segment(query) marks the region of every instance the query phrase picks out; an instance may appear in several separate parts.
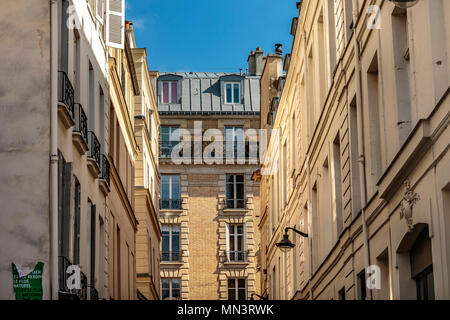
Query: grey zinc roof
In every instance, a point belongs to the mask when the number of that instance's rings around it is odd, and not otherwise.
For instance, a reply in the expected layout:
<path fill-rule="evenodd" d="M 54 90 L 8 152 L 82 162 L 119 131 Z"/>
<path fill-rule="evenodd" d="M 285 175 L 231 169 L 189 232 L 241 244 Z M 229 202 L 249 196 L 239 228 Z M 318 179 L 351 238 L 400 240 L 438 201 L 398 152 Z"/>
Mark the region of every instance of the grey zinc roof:
<path fill-rule="evenodd" d="M 181 84 L 181 96 L 180 103 L 172 104 L 162 104 L 162 92 L 160 84 L 158 87 L 158 109 L 161 114 L 196 114 L 209 113 L 244 114 L 248 113 L 253 114 L 260 112 L 260 77 L 252 75 L 241 75 L 232 73 L 178 72 L 172 73 L 168 72 L 159 74 L 159 82 L 178 77 Z M 222 81 L 239 81 L 243 84 L 242 103 L 230 105 L 224 103 L 224 97 L 222 96 L 223 86 L 220 81 L 223 77 L 227 78 Z"/>

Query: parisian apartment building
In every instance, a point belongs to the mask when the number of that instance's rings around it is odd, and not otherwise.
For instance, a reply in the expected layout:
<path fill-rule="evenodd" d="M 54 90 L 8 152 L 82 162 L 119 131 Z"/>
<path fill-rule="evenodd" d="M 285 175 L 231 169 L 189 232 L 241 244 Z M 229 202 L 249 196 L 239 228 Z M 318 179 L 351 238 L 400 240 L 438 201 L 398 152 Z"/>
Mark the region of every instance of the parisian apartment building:
<path fill-rule="evenodd" d="M 160 73 L 157 82 L 158 110 L 161 123 L 159 156 L 161 181 L 159 213 L 162 231 L 161 262 L 161 300 L 247 300 L 260 291 L 259 242 L 259 232 L 257 224 L 259 213 L 259 184 L 252 180 L 252 175 L 258 168 L 258 143 L 260 123 L 260 80 L 263 64 L 263 52 L 258 48 L 256 52 L 252 52 L 248 58 L 248 71 L 239 73 L 204 73 L 190 72 Z M 177 150 L 177 146 L 183 146 L 183 150 Z"/>
<path fill-rule="evenodd" d="M 261 293 L 272 299 L 371 300 L 388 299 L 425 300 L 450 298 L 450 157 L 449 151 L 450 79 L 450 65 L 448 60 L 450 25 L 450 2 L 443 0 L 420 0 L 412 8 L 404 9 L 388 1 L 304 0 L 297 4 L 299 13 L 292 23 L 293 43 L 291 53 L 282 58 L 279 50 L 268 56 L 261 78 L 261 127 L 270 127 L 266 166 L 261 167 L 272 174 L 256 176 L 261 186 L 260 218 L 258 224 L 261 237 L 262 262 Z"/>
<path fill-rule="evenodd" d="M 51 1 L 29 0 L 7 0 L 0 3 L 0 20 L 10 26 L 0 36 L 5 45 L 0 48 L 3 58 L 0 68 L 2 80 L 0 86 L 1 98 L 0 197 L 3 209 L 0 221 L 0 299 L 17 299 L 20 289 L 15 280 L 37 271 L 41 272 L 42 286 L 33 292 L 35 298 L 81 300 L 113 299 L 117 300 L 160 299 L 159 254 L 161 230 L 158 218 L 158 134 L 159 120 L 156 101 L 156 79 L 148 70 L 146 49 L 136 48 L 132 23 L 125 20 L 125 0 L 57 0 Z"/>

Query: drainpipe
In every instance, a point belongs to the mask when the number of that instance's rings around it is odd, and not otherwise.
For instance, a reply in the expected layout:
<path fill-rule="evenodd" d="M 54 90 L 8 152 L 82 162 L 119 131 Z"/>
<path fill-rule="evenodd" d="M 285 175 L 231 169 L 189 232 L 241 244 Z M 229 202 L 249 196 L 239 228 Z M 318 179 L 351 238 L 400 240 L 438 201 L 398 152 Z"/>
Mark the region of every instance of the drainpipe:
<path fill-rule="evenodd" d="M 59 287 L 58 280 L 58 160 L 57 137 L 57 122 L 58 78 L 58 27 L 57 23 L 58 19 L 59 0 L 51 0 L 50 4 L 51 6 L 51 104 L 50 129 L 51 133 L 50 150 L 50 169 L 51 175 L 50 188 L 50 235 L 51 241 L 50 250 L 51 292 L 51 300 L 58 300 Z"/>
<path fill-rule="evenodd" d="M 305 164 L 307 171 L 308 188 L 307 192 L 308 192 L 307 198 L 308 198 L 307 202 L 308 228 L 308 233 L 310 236 L 308 237 L 309 253 L 309 281 L 311 281 L 313 274 L 313 260 L 312 239 L 311 235 L 313 234 L 311 226 L 312 226 L 312 215 L 311 192 L 311 187 L 309 155 L 306 155 L 306 160 Z M 304 59 L 305 73 L 308 74 L 309 70 L 307 60 L 306 35 L 306 31 L 302 26 L 303 49 Z M 306 95 L 307 105 L 310 105 L 311 98 L 309 95 L 309 89 Z M 313 300 L 313 294 L 311 285 L 309 290 L 310 300 Z M 310 144 L 310 137 L 309 130 L 307 130 L 307 140 Z"/>
<path fill-rule="evenodd" d="M 355 56 L 356 91 L 357 105 L 357 120 L 358 142 L 358 162 L 360 178 L 361 212 L 362 225 L 364 248 L 364 258 L 366 270 L 370 265 L 370 252 L 368 234 L 365 213 L 365 207 L 367 203 L 366 194 L 365 162 L 364 147 L 363 124 L 362 109 L 361 66 L 359 45 L 357 40 L 356 25 L 358 18 L 358 0 L 353 0 L 353 40 Z M 373 300 L 372 290 L 368 288 L 370 300 Z"/>

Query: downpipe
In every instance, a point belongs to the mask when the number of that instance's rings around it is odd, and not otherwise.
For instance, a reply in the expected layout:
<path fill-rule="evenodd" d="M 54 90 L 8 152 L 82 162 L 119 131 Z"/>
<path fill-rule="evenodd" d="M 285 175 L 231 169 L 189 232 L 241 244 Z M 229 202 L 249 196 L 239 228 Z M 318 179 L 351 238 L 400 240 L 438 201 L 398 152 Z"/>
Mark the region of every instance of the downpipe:
<path fill-rule="evenodd" d="M 360 178 L 361 211 L 362 227 L 364 247 L 364 259 L 366 270 L 367 271 L 370 265 L 370 251 L 365 211 L 365 207 L 367 203 L 366 192 L 365 164 L 363 127 L 362 106 L 362 96 L 360 52 L 357 39 L 356 24 L 358 20 L 358 0 L 353 0 L 353 25 L 354 23 L 353 32 L 353 39 L 355 58 L 356 89 L 357 107 L 357 120 L 358 142 L 358 162 Z M 373 299 L 372 290 L 366 285 L 366 291 L 367 289 L 371 300 Z M 366 278 L 367 280 L 367 273 Z"/>
<path fill-rule="evenodd" d="M 59 2 L 58 0 L 50 0 L 51 12 L 51 103 L 50 126 L 51 135 L 50 148 L 50 221 L 50 236 L 51 240 L 50 249 L 50 265 L 51 277 L 50 281 L 51 285 L 51 300 L 58 300 L 59 287 L 58 278 L 58 159 L 57 135 L 58 125 L 57 121 L 58 95 L 58 24 L 57 26 Z"/>

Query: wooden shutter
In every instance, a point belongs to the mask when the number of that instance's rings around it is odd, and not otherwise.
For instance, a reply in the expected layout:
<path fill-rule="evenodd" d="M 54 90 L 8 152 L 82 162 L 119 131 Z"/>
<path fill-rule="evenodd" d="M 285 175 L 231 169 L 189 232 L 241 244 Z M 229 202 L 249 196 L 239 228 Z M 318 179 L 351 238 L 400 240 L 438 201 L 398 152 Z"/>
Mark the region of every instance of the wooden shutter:
<path fill-rule="evenodd" d="M 124 49 L 125 31 L 125 0 L 107 0 L 106 21 L 106 45 L 115 48 Z"/>
<path fill-rule="evenodd" d="M 71 192 L 72 170 L 72 163 L 64 163 L 63 174 L 63 191 L 62 189 L 63 197 L 62 213 L 61 230 L 61 255 L 67 258 L 69 257 L 70 247 L 70 236 L 71 214 Z"/>
<path fill-rule="evenodd" d="M 103 24 L 104 18 L 104 0 L 96 0 L 96 16 L 99 21 Z"/>

